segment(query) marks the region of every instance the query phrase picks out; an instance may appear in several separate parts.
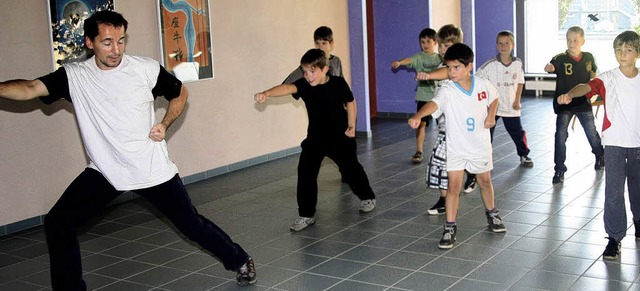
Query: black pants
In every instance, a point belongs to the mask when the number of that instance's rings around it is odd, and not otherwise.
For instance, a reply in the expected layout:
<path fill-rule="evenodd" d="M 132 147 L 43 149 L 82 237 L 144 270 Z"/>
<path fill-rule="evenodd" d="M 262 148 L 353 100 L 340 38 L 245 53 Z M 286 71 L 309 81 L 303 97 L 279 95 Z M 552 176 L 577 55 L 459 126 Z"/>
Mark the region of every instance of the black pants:
<path fill-rule="evenodd" d="M 523 157 L 528 156 L 530 151 L 527 142 L 526 133 L 522 126 L 520 116 L 514 117 L 502 117 L 503 121 L 505 128 L 516 146 L 518 156 Z M 495 128 L 495 126 L 490 129 L 491 141 L 493 141 L 493 135 Z M 500 116 L 496 116 L 496 123 L 501 118 Z"/>
<path fill-rule="evenodd" d="M 299 215 L 303 217 L 311 217 L 315 216 L 318 193 L 318 188 L 317 179 L 323 158 L 328 157 L 336 163 L 340 170 L 344 179 L 351 188 L 354 194 L 361 200 L 374 199 L 375 195 L 370 186 L 368 178 L 362 166 L 357 159 L 356 147 L 356 143 L 355 139 L 344 136 L 330 141 L 306 138 L 301 144 L 302 150 L 298 166 L 297 199 Z"/>
<path fill-rule="evenodd" d="M 93 169 L 87 168 L 70 184 L 61 197 L 45 217 L 45 231 L 49 251 L 51 278 L 53 290 L 86 290 L 86 284 L 82 278 L 82 269 L 79 243 L 77 237 L 77 228 L 89 220 L 115 198 L 123 192 L 115 189 L 100 172 Z M 221 260 L 226 270 L 237 270 L 247 261 L 248 255 L 238 244 L 234 243 L 228 235 L 211 221 L 199 214 L 193 205 L 178 175 L 175 175 L 171 180 L 156 186 L 134 191 L 153 205 L 169 219 L 186 237 L 195 242 Z"/>

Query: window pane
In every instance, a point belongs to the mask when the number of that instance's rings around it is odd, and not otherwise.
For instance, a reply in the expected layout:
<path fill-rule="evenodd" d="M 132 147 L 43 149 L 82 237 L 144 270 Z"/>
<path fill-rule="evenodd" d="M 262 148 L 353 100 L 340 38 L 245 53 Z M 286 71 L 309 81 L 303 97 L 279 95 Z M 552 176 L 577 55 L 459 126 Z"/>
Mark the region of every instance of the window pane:
<path fill-rule="evenodd" d="M 525 0 L 525 38 L 526 42 L 525 53 L 526 58 L 525 71 L 529 73 L 544 73 L 544 66 L 550 61 L 553 56 L 566 50 L 565 34 L 568 28 L 575 25 L 582 27 L 585 31 L 585 43 L 582 48 L 583 51 L 591 52 L 595 57 L 599 72 L 609 70 L 618 66 L 614 56 L 612 44 L 615 37 L 620 33 L 626 30 L 637 30 L 638 18 L 637 0 Z"/>

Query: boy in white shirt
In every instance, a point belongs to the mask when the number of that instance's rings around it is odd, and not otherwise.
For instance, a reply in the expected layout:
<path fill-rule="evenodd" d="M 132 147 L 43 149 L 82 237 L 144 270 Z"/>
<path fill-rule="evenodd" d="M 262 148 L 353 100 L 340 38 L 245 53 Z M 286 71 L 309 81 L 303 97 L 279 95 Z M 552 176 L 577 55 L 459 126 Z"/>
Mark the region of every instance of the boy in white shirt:
<path fill-rule="evenodd" d="M 524 83 L 524 74 L 522 60 L 511 55 L 514 47 L 514 36 L 512 32 L 508 31 L 502 31 L 498 33 L 496 40 L 498 55 L 488 60 L 477 70 L 476 75 L 487 79 L 495 86 L 499 93 L 499 103 L 497 113 L 497 119 L 502 117 L 505 128 L 516 146 L 521 165 L 528 167 L 533 167 L 533 162 L 528 156 L 530 151 L 527 142 L 526 133 L 522 126 L 520 115 L 521 104 L 520 101 Z M 490 129 L 492 140 L 495 126 Z"/>
<path fill-rule="evenodd" d="M 637 111 L 640 106 L 640 81 L 639 70 L 636 66 L 636 62 L 640 57 L 640 37 L 635 31 L 625 31 L 614 39 L 613 46 L 619 67 L 603 73 L 587 83 L 577 85 L 565 94 L 560 95 L 557 99 L 559 104 L 570 104 L 573 98 L 585 98 L 589 99 L 594 95 L 599 95 L 603 98 L 605 111 L 602 129 L 602 145 L 604 145 L 604 163 L 606 164 L 604 214 L 604 225 L 609 241 L 603 253 L 603 259 L 610 260 L 618 259 L 620 255 L 621 241 L 627 233 L 627 222 L 624 192 L 626 179 L 631 211 L 633 218 L 636 240 L 640 239 L 640 116 Z"/>
<path fill-rule="evenodd" d="M 486 216 L 490 229 L 494 232 L 506 232 L 505 227 L 494 204 L 494 195 L 490 172 L 493 168 L 492 159 L 492 149 L 489 129 L 495 125 L 495 118 L 498 105 L 497 90 L 488 80 L 478 77 L 472 76 L 474 52 L 467 46 L 461 43 L 450 46 L 445 55 L 444 60 L 448 71 L 449 79 L 443 83 L 433 100 L 429 102 L 417 113 L 409 119 L 408 124 L 413 128 L 418 127 L 421 117 L 439 111 L 447 116 L 446 130 L 447 134 L 447 168 L 449 180 L 449 189 L 446 199 L 446 221 L 442 238 L 439 243 L 439 248 L 448 249 L 453 247 L 457 230 L 456 219 L 463 176 L 465 170 L 477 175 L 477 182 L 481 189 L 481 195 L 486 212 Z"/>

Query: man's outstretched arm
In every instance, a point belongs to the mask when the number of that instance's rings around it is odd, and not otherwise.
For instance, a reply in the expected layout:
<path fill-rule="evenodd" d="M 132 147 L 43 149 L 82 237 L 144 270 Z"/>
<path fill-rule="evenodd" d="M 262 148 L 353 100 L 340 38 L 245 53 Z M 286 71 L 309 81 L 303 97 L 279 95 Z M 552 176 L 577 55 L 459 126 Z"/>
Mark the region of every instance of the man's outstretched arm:
<path fill-rule="evenodd" d="M 0 82 L 0 97 L 6 99 L 23 101 L 50 95 L 46 87 L 43 82 L 37 79 L 31 80 L 15 79 L 17 80 L 9 80 L 4 82 Z"/>

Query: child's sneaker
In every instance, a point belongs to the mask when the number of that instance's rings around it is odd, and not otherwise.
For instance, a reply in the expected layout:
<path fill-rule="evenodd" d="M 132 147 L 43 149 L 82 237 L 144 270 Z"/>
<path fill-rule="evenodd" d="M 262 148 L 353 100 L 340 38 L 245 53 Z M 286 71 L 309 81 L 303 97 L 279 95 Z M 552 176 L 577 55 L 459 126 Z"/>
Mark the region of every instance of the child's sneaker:
<path fill-rule="evenodd" d="M 419 151 L 417 151 L 412 157 L 412 161 L 414 164 L 418 164 L 422 162 L 423 160 L 423 153 Z"/>
<path fill-rule="evenodd" d="M 522 166 L 527 167 L 533 167 L 533 161 L 527 156 L 524 156 L 520 157 L 520 162 Z"/>
<path fill-rule="evenodd" d="M 456 239 L 457 227 L 457 225 L 449 225 L 445 224 L 442 238 L 439 243 L 438 247 L 441 249 L 448 249 L 452 248 Z"/>
<path fill-rule="evenodd" d="M 313 217 L 298 217 L 290 227 L 291 232 L 292 231 L 299 231 L 315 223 L 315 218 Z"/>
<path fill-rule="evenodd" d="M 445 199 L 442 197 L 440 197 L 438 201 L 427 211 L 429 215 L 441 215 L 446 213 L 445 208 Z"/>
<path fill-rule="evenodd" d="M 603 259 L 608 260 L 615 260 L 619 258 L 621 251 L 621 242 L 617 241 L 610 237 L 608 239 L 609 241 L 603 253 Z"/>
<path fill-rule="evenodd" d="M 236 278 L 237 280 L 237 284 L 241 286 L 245 286 L 253 284 L 257 282 L 256 272 L 255 268 L 254 263 L 251 257 L 248 258 L 248 259 L 237 272 Z"/>
<path fill-rule="evenodd" d="M 374 199 L 365 199 L 367 200 L 362 200 L 361 203 L 359 211 L 363 213 L 367 213 L 372 211 L 375 209 L 376 205 L 376 200 Z"/>
<path fill-rule="evenodd" d="M 499 215 L 499 211 L 494 209 L 493 211 L 485 213 L 487 218 L 488 225 L 492 232 L 499 233 L 506 232 L 506 228 L 502 221 L 501 217 Z"/>
<path fill-rule="evenodd" d="M 464 185 L 463 191 L 464 193 L 468 193 L 473 192 L 476 188 L 477 185 L 476 176 L 475 174 L 468 174 L 467 179 Z"/>
<path fill-rule="evenodd" d="M 596 161 L 594 167 L 595 170 L 600 170 L 605 168 L 604 156 L 598 156 L 600 157 L 596 157 Z"/>
<path fill-rule="evenodd" d="M 564 172 L 562 171 L 556 171 L 553 177 L 552 182 L 554 184 L 562 183 L 564 180 Z"/>

